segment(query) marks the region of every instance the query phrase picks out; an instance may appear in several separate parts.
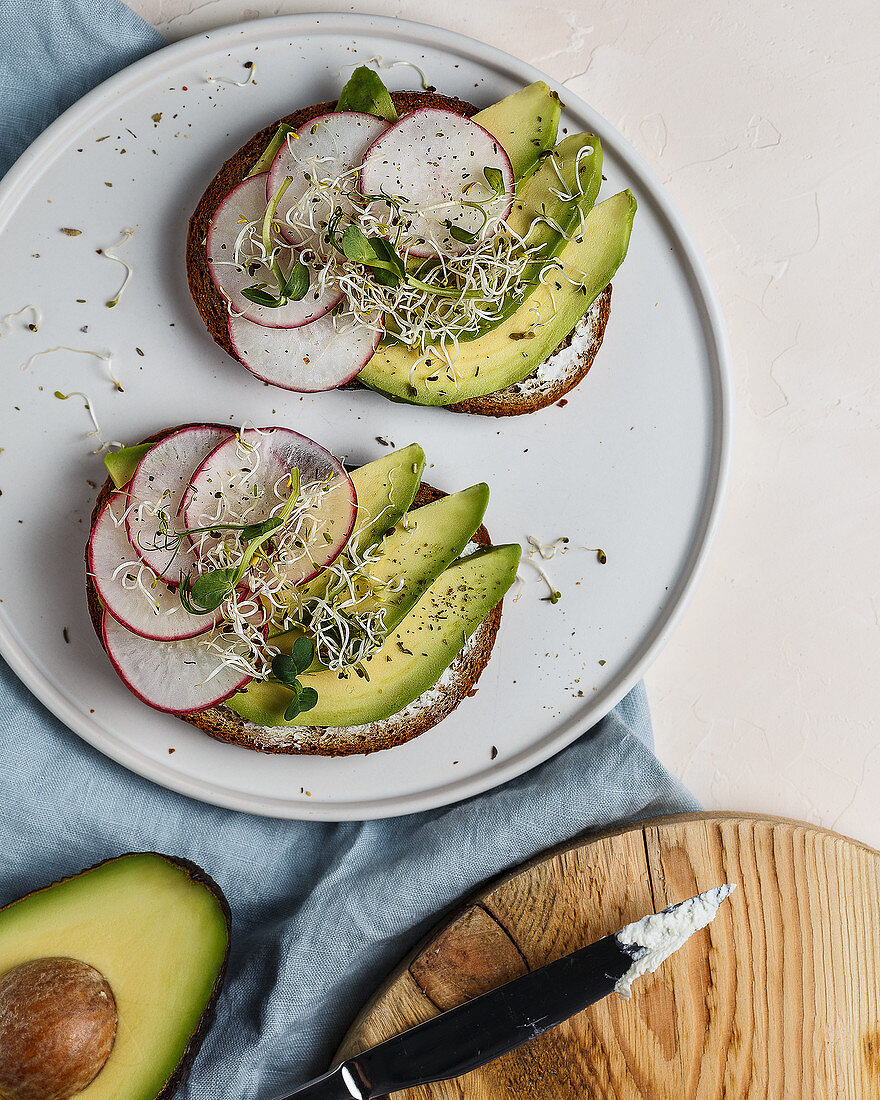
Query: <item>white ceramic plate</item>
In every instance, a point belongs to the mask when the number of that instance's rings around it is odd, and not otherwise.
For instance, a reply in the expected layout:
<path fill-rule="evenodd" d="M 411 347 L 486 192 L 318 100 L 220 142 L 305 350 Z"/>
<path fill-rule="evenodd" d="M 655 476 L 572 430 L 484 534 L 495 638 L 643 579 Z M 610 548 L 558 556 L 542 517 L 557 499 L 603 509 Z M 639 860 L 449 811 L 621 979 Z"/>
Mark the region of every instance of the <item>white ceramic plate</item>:
<path fill-rule="evenodd" d="M 485 105 L 542 76 L 528 64 L 462 36 L 412 23 L 355 15 L 285 17 L 235 26 L 173 45 L 120 73 L 80 101 L 42 135 L 0 184 L 0 315 L 34 302 L 45 314 L 37 334 L 17 317 L 0 345 L 4 431 L 0 444 L 0 650 L 33 692 L 78 734 L 123 765 L 168 787 L 219 805 L 276 816 L 345 820 L 401 814 L 453 802 L 503 782 L 550 757 L 606 713 L 637 681 L 664 644 L 696 580 L 717 522 L 729 458 L 731 395 L 729 362 L 721 315 L 705 269 L 681 220 L 642 161 L 596 113 L 561 87 L 564 128 L 596 131 L 605 143 L 606 196 L 630 186 L 640 202 L 628 258 L 614 282 L 612 317 L 596 365 L 562 408 L 500 421 L 393 404 L 370 392 L 297 395 L 264 386 L 225 356 L 206 335 L 187 290 L 183 254 L 188 215 L 219 164 L 257 129 L 298 106 L 334 98 L 353 65 L 374 57 L 415 62 L 439 90 Z M 548 591 L 526 564 L 519 598 L 506 600 L 502 630 L 477 694 L 434 730 L 391 752 L 343 759 L 265 756 L 220 743 L 139 703 L 120 683 L 93 635 L 84 604 L 82 555 L 96 486 L 104 477 L 81 398 L 57 400 L 54 390 L 86 392 L 106 438 L 131 443 L 166 425 L 193 420 L 287 424 L 360 463 L 384 453 L 377 436 L 401 446 L 417 439 L 428 454 L 430 481 L 449 490 L 485 479 L 493 491 L 486 523 L 497 542 L 569 537 L 571 547 L 602 547 L 608 564 L 577 548 L 545 564 L 563 598 L 555 606 L 541 599 Z M 119 252 L 134 264 L 134 277 L 117 307 L 107 308 L 124 271 L 97 251 L 115 243 L 127 226 L 135 232 Z M 124 394 L 115 390 L 102 360 L 61 350 L 24 365 L 32 354 L 58 346 L 112 353 Z M 394 88 L 420 86 L 415 70 L 402 66 L 384 72 Z M 245 61 L 256 61 L 255 80 L 243 88 L 206 78 L 243 79 Z"/>

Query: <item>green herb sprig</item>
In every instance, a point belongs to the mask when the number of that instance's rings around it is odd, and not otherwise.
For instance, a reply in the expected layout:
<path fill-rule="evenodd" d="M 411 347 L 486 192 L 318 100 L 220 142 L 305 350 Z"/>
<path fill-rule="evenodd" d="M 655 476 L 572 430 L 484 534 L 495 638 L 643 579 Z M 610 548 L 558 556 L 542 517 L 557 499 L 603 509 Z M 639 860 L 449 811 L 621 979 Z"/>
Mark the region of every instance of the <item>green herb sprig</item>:
<path fill-rule="evenodd" d="M 276 281 L 277 294 L 270 293 L 267 284 L 258 282 L 242 290 L 242 295 L 256 304 L 272 308 L 279 308 L 293 301 L 300 301 L 305 297 L 310 285 L 309 268 L 298 258 L 294 261 L 288 274 L 284 274 L 274 252 L 272 241 L 272 223 L 280 201 L 292 182 L 293 176 L 286 176 L 268 203 L 263 219 L 261 229 L 262 244 L 266 255 L 269 259 L 270 270 Z"/>
<path fill-rule="evenodd" d="M 290 654 L 277 654 L 271 661 L 271 678 L 292 692 L 293 696 L 284 713 L 285 721 L 291 721 L 299 715 L 314 708 L 318 701 L 318 693 L 313 687 L 304 687 L 298 679 L 299 675 L 306 672 L 314 660 L 314 645 L 309 638 L 302 636 L 295 641 Z"/>
<path fill-rule="evenodd" d="M 193 581 L 192 573 L 180 573 L 179 597 L 184 608 L 192 614 L 203 614 L 215 611 L 226 598 L 232 594 L 241 582 L 255 555 L 260 548 L 289 518 L 298 500 L 300 489 L 300 476 L 298 468 L 294 467 L 290 474 L 291 493 L 281 513 L 258 524 L 237 526 L 228 525 L 240 531 L 246 545 L 237 566 L 217 568 L 198 575 Z M 216 525 L 186 533 L 190 534 L 223 529 Z"/>
<path fill-rule="evenodd" d="M 407 271 L 404 260 L 389 241 L 383 237 L 368 237 L 357 225 L 349 224 L 339 238 L 336 234 L 336 226 L 328 226 L 328 236 L 335 247 L 350 261 L 369 268 L 377 282 L 386 286 L 394 287 L 403 283 L 439 297 L 458 298 L 464 297 L 477 299 L 481 295 L 476 292 L 466 292 L 450 287 L 439 287 L 419 279 L 416 274 Z M 484 221 L 477 231 L 472 233 L 446 222 L 450 236 L 463 243 L 475 244 L 488 220 L 484 207 L 504 193 L 503 175 L 498 168 L 486 167 L 483 175 L 494 193 L 486 200 L 463 200 L 462 205 L 479 210 Z M 365 200 L 386 202 L 396 210 L 398 225 L 396 244 L 400 238 L 400 200 L 384 194 L 364 196 Z"/>

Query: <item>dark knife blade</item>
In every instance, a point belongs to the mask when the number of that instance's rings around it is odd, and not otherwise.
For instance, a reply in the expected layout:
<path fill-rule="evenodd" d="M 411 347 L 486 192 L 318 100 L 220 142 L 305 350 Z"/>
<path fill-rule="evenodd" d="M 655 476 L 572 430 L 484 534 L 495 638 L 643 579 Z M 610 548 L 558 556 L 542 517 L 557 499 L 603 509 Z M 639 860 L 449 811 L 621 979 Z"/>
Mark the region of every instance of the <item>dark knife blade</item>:
<path fill-rule="evenodd" d="M 458 1077 L 522 1045 L 619 989 L 621 996 L 628 998 L 633 979 L 652 971 L 683 945 L 692 934 L 712 921 L 719 907 L 735 887 L 727 883 L 645 917 L 615 933 L 450 1010 L 345 1061 L 320 1078 L 305 1085 L 283 1100 L 372 1100 L 419 1085 Z"/>
<path fill-rule="evenodd" d="M 508 1052 L 610 994 L 618 980 L 629 970 L 640 949 L 622 946 L 614 934 L 469 1001 L 356 1056 L 290 1095 L 284 1100 L 367 1100 L 418 1085 L 456 1077 Z"/>

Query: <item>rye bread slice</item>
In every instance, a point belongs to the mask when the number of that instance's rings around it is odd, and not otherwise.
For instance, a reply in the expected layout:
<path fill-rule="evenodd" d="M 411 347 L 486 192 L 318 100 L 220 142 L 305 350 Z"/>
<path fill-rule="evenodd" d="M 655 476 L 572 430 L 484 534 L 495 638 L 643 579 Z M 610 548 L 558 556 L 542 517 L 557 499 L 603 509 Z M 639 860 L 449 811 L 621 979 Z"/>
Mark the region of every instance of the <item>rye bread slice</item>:
<path fill-rule="evenodd" d="M 210 275 L 205 252 L 205 242 L 210 222 L 221 201 L 247 174 L 268 145 L 278 126 L 283 122 L 295 128 L 314 118 L 334 110 L 335 101 L 329 101 L 301 109 L 274 122 L 257 133 L 226 161 L 206 189 L 190 219 L 186 249 L 187 275 L 192 296 L 212 339 L 237 362 L 228 334 L 228 315 L 226 303 L 216 289 Z M 556 403 L 585 377 L 601 345 L 610 310 L 610 284 L 595 301 L 589 313 L 592 341 L 563 376 L 544 383 L 537 381 L 538 370 L 524 382 L 487 395 L 444 406 L 451 411 L 498 417 L 520 415 L 536 411 Z M 419 107 L 438 107 L 470 117 L 479 109 L 465 101 L 431 92 L 391 92 L 391 98 L 399 114 L 403 115 Z M 571 333 L 554 352 L 550 359 L 567 346 L 571 339 Z M 362 388 L 356 379 L 340 387 L 346 389 Z"/>
<path fill-rule="evenodd" d="M 499 601 L 434 687 L 396 714 L 384 720 L 352 727 L 334 727 L 298 726 L 262 727 L 244 719 L 223 705 L 175 716 L 221 741 L 268 753 L 337 756 L 370 753 L 405 743 L 436 725 L 455 709 L 463 699 L 475 693 L 477 682 L 490 657 L 500 624 L 503 601 Z M 101 624 L 104 611 L 86 562 L 86 592 L 89 614 L 99 641 L 103 647 Z M 447 494 L 423 482 L 412 505 L 417 508 Z M 109 476 L 101 488 L 91 518 L 91 526 L 115 489 Z M 144 439 L 140 443 L 155 443 L 188 424 L 164 429 Z M 487 529 L 481 525 L 471 540 L 479 546 L 491 545 Z"/>

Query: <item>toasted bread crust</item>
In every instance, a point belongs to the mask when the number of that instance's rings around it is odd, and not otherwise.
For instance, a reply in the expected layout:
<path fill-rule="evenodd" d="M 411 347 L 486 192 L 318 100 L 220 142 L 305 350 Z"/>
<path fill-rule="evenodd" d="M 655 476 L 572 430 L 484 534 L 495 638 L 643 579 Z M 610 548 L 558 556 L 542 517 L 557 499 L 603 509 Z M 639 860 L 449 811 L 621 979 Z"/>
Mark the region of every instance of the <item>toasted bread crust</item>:
<path fill-rule="evenodd" d="M 503 601 L 499 601 L 451 665 L 441 685 L 428 692 L 430 700 L 419 699 L 387 719 L 356 727 L 333 729 L 311 726 L 260 727 L 242 718 L 221 704 L 208 709 L 174 716 L 219 740 L 257 751 L 278 754 L 337 756 L 370 753 L 405 743 L 436 725 L 455 709 L 463 699 L 475 692 L 477 682 L 490 657 L 500 624 Z M 103 648 L 102 621 L 104 610 L 89 571 L 86 557 L 86 597 L 92 625 Z M 415 498 L 414 507 L 422 506 L 447 494 L 423 482 Z M 100 490 L 91 518 L 91 527 L 115 489 L 109 476 Z M 182 424 L 157 432 L 140 443 L 155 443 L 187 425 Z M 491 545 L 488 531 L 481 525 L 471 540 L 482 546 Z"/>
<path fill-rule="evenodd" d="M 584 318 L 589 334 L 589 343 L 572 362 L 565 374 L 551 381 L 533 383 L 534 375 L 522 382 L 487 395 L 444 406 L 450 411 L 497 417 L 522 415 L 546 408 L 559 401 L 586 377 L 601 346 L 609 317 L 612 288 L 610 283 L 595 300 Z M 575 328 L 548 357 L 548 361 L 569 346 L 579 328 Z"/>
<path fill-rule="evenodd" d="M 245 177 L 267 146 L 279 124 L 285 123 L 295 128 L 335 108 L 335 101 L 328 101 L 299 110 L 269 125 L 256 134 L 225 162 L 202 196 L 190 220 L 186 250 L 187 273 L 192 297 L 212 338 L 227 354 L 238 361 L 228 335 L 228 314 L 226 304 L 216 289 L 210 275 L 205 250 L 205 242 L 211 219 L 223 198 Z M 586 376 L 601 345 L 610 310 L 610 285 L 602 293 L 590 309 L 596 311 L 595 336 L 592 346 L 582 353 L 575 368 L 564 377 L 542 386 L 513 386 L 494 393 L 443 406 L 455 412 L 498 417 L 521 415 L 545 408 L 557 402 Z M 470 117 L 478 111 L 475 106 L 460 99 L 427 92 L 391 92 L 391 98 L 400 115 L 420 107 L 438 107 Z M 338 388 L 353 389 L 362 388 L 355 379 Z M 570 334 L 553 354 L 566 346 L 571 338 Z"/>

